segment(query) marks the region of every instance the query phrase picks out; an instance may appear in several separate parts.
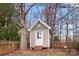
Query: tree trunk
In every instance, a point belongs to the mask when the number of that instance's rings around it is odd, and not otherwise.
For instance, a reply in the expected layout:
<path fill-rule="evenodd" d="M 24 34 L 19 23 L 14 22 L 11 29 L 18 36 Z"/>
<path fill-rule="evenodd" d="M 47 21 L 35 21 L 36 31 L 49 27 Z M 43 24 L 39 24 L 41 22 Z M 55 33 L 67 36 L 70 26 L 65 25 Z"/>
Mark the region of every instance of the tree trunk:
<path fill-rule="evenodd" d="M 18 16 L 19 22 L 17 24 L 20 28 L 20 37 L 21 37 L 20 41 L 21 39 L 20 44 L 20 50 L 26 50 L 28 47 L 28 40 L 29 34 L 27 29 L 28 27 L 27 22 L 26 15 L 28 12 L 35 4 L 32 4 L 27 10 L 27 12 L 25 6 L 26 6 L 25 3 L 18 3 L 16 6 L 18 11 L 19 17 Z"/>
<path fill-rule="evenodd" d="M 27 48 L 27 30 L 25 28 L 21 28 L 21 33 L 20 31 L 21 37 L 20 48 L 20 50 L 26 50 Z"/>
<path fill-rule="evenodd" d="M 53 47 L 53 40 L 55 36 L 55 24 L 56 18 L 57 8 L 58 4 L 56 4 L 58 3 L 54 4 L 54 10 L 52 5 L 52 10 L 54 14 L 52 15 L 52 19 L 51 23 L 52 21 L 51 26 L 52 24 L 51 29 L 52 27 L 51 32 L 51 45 L 52 43 L 51 47 Z"/>

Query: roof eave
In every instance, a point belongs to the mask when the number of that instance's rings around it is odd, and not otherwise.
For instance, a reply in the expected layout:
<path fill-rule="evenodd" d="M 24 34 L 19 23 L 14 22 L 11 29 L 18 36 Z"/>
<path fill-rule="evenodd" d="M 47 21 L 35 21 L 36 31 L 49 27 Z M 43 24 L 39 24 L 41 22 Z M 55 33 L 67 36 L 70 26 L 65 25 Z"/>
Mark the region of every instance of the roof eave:
<path fill-rule="evenodd" d="M 51 29 L 51 27 L 47 25 L 47 24 L 40 20 L 37 20 L 28 30 L 28 31 L 32 31 L 31 30 L 37 23 L 39 21 L 49 29 Z"/>

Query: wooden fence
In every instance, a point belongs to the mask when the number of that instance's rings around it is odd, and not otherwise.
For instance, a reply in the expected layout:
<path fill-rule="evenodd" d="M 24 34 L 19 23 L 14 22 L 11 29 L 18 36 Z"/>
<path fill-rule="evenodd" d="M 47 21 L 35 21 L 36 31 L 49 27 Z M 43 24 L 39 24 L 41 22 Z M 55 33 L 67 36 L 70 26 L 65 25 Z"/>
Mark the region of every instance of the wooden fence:
<path fill-rule="evenodd" d="M 19 49 L 19 44 L 20 46 L 19 42 L 15 42 L 11 41 L 13 42 L 0 42 L 0 55 L 4 55 L 5 54 L 10 53 L 18 49 Z M 58 41 L 59 42 L 53 42 L 53 48 L 64 48 L 66 42 L 62 42 Z M 73 42 L 69 42 L 67 43 L 69 48 L 73 48 Z"/>
<path fill-rule="evenodd" d="M 57 41 L 59 42 L 55 41 L 57 42 L 53 42 L 53 48 L 64 48 L 65 45 L 66 47 L 66 42 L 61 42 Z M 67 44 L 69 48 L 74 48 L 73 42 L 68 42 Z"/>
<path fill-rule="evenodd" d="M 0 42 L 0 55 L 4 55 L 5 54 L 10 53 L 18 49 L 19 47 L 19 43 L 15 42 Z"/>

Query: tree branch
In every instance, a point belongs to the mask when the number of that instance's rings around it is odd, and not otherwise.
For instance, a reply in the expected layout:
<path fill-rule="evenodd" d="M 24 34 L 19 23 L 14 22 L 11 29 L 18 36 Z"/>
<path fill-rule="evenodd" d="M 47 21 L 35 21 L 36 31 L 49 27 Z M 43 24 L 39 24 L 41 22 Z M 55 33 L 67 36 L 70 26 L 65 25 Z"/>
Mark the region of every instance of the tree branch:
<path fill-rule="evenodd" d="M 42 17 L 41 13 L 40 12 L 39 7 L 37 5 L 38 12 L 41 20 L 43 20 Z"/>
<path fill-rule="evenodd" d="M 35 3 L 31 5 L 25 13 L 25 16 L 31 8 L 35 5 L 37 5 Z"/>
<path fill-rule="evenodd" d="M 79 6 L 77 7 L 76 7 L 70 11 L 64 16 L 59 19 L 58 21 L 59 21 L 65 17 L 73 11 L 78 8 L 79 8 Z"/>
<path fill-rule="evenodd" d="M 15 21 L 12 21 L 20 28 L 23 26 L 21 24 Z"/>

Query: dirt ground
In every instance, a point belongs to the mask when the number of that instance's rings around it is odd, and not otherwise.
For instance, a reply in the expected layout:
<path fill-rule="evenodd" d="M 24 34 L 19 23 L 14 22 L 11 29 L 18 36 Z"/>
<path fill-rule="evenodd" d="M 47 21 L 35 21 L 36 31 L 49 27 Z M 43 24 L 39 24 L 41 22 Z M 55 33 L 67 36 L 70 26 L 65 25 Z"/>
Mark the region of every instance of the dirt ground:
<path fill-rule="evenodd" d="M 75 56 L 76 54 L 76 50 L 74 49 L 72 49 L 70 53 L 65 51 L 64 49 L 54 49 L 46 50 L 48 49 L 44 49 L 42 50 L 30 50 L 22 51 L 22 52 L 19 50 L 16 51 L 12 53 L 7 54 L 4 56 L 64 56 L 68 55 L 71 56 Z"/>

